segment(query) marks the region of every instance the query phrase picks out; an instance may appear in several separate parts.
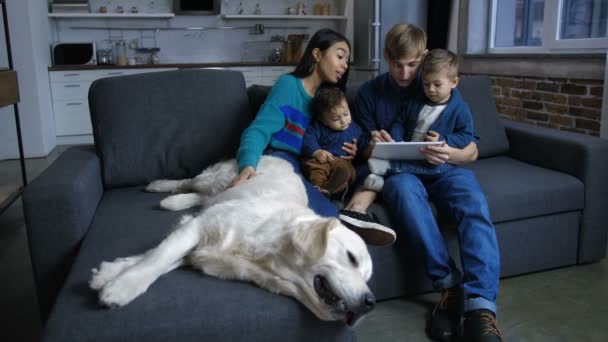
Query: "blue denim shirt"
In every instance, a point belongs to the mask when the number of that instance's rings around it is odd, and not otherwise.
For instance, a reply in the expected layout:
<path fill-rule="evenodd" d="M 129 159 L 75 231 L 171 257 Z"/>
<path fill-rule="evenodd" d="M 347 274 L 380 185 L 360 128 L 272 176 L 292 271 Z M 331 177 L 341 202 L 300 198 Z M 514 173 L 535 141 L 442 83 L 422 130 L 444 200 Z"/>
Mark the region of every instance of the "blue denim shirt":
<path fill-rule="evenodd" d="M 365 83 L 360 89 L 357 99 L 356 118 L 365 131 L 378 130 L 383 129 L 389 131 L 395 141 L 409 141 L 417 124 L 419 112 L 427 100 L 424 94 L 420 73 L 408 87 L 399 87 L 388 72 Z M 454 89 L 448 104 L 430 129 L 440 133 L 440 140 L 446 141 L 448 145 L 457 148 L 464 148 L 471 142 L 478 143 L 478 138 L 475 134 L 474 129 L 472 115 L 468 106 L 463 100 L 458 90 Z M 439 166 L 432 165 L 424 161 L 391 161 L 391 168 L 388 173 L 409 172 L 419 174 L 426 174 L 441 173 L 455 166 L 447 163 Z M 400 125 L 404 126 L 401 132 L 394 129 Z M 364 149 L 370 140 L 366 139 Z"/>

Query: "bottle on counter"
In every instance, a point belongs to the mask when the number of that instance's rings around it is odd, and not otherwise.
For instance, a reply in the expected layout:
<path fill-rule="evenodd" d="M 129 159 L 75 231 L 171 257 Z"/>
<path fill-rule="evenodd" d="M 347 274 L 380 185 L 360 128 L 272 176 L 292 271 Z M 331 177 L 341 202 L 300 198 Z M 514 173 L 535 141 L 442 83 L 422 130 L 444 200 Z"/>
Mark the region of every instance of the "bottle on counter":
<path fill-rule="evenodd" d="M 122 66 L 127 65 L 127 63 L 126 42 L 123 40 L 121 40 L 116 43 L 116 64 Z"/>

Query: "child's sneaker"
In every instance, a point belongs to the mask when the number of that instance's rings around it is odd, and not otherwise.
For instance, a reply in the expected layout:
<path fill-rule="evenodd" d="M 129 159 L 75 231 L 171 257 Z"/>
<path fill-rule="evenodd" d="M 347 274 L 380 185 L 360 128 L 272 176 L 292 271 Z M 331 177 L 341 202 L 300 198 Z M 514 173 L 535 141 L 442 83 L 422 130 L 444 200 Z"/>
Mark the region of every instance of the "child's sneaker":
<path fill-rule="evenodd" d="M 384 185 L 384 177 L 373 174 L 369 174 L 365 179 L 363 185 L 363 187 L 369 190 L 376 192 L 381 192 Z"/>
<path fill-rule="evenodd" d="M 392 244 L 396 240 L 396 236 L 393 230 L 374 221 L 369 215 L 353 211 L 343 209 L 339 211 L 339 217 L 343 224 L 360 235 L 367 244 L 380 246 Z"/>
<path fill-rule="evenodd" d="M 376 175 L 381 176 L 385 176 L 388 171 L 390 167 L 390 164 L 388 160 L 375 158 L 369 158 L 368 161 L 368 166 L 370 170 L 370 172 Z"/>

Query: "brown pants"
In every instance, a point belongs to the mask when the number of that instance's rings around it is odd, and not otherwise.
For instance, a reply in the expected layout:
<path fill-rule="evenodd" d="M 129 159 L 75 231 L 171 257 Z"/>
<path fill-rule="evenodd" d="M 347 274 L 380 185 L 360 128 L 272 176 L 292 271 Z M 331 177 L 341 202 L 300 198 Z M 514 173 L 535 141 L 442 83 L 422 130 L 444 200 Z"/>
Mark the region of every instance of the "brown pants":
<path fill-rule="evenodd" d="M 325 190 L 329 179 L 330 180 L 337 169 L 344 170 L 345 168 L 350 175 L 348 182 L 350 184 L 354 182 L 356 178 L 356 174 L 355 169 L 351 162 L 338 157 L 334 157 L 333 161 L 325 163 L 320 162 L 314 158 L 306 159 L 302 159 L 302 169 L 303 173 L 310 181 L 314 185 Z"/>

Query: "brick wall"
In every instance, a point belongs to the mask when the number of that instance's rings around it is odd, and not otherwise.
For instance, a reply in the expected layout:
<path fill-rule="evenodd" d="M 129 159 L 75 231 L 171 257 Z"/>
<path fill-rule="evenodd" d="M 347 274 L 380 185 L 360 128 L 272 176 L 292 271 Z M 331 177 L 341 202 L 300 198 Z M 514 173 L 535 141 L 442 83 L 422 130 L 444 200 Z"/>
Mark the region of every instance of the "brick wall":
<path fill-rule="evenodd" d="M 504 118 L 529 123 L 540 126 L 582 133 L 599 137 L 600 129 L 603 89 L 603 80 L 590 80 L 520 77 L 491 76 L 494 96 L 497 106 L 498 113 Z"/>

